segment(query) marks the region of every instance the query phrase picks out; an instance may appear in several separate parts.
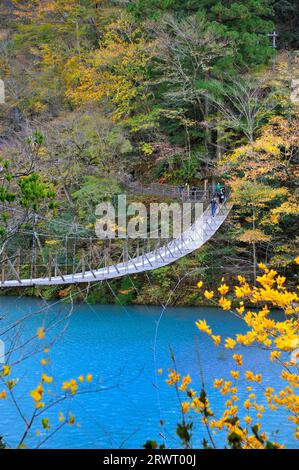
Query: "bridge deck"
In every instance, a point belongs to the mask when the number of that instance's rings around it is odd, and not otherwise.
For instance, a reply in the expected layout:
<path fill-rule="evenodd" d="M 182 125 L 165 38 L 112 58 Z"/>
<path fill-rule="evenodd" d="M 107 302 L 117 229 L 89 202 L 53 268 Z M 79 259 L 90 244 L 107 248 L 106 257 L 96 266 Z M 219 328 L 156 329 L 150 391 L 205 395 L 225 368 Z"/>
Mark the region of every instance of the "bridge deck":
<path fill-rule="evenodd" d="M 195 223 L 178 238 L 167 243 L 154 251 L 150 251 L 141 255 L 116 264 L 109 265 L 100 269 L 72 274 L 45 277 L 41 278 L 5 280 L 0 284 L 1 288 L 16 287 L 45 286 L 52 285 L 63 285 L 101 281 L 144 272 L 157 269 L 170 264 L 200 248 L 203 244 L 207 242 L 222 225 L 230 211 L 232 206 L 229 202 L 226 202 L 218 207 L 214 217 L 211 216 L 210 208 L 206 209 L 202 216 L 197 219 Z"/>

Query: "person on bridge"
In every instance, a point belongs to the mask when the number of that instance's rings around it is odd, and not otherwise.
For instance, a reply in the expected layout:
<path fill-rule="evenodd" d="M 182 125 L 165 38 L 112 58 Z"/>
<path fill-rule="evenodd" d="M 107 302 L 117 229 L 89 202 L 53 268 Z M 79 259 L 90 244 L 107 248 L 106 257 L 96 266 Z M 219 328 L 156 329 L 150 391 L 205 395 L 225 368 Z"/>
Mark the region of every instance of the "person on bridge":
<path fill-rule="evenodd" d="M 219 200 L 220 204 L 223 204 L 225 200 L 225 189 L 223 186 L 220 191 Z"/>
<path fill-rule="evenodd" d="M 217 208 L 217 202 L 215 197 L 214 195 L 211 201 L 211 209 L 212 217 L 215 217 Z"/>
<path fill-rule="evenodd" d="M 184 191 L 184 187 L 183 185 L 179 185 L 178 188 L 180 198 L 183 198 Z"/>
<path fill-rule="evenodd" d="M 191 196 L 192 200 L 196 200 L 196 196 L 197 188 L 194 186 L 192 186 L 191 189 Z"/>

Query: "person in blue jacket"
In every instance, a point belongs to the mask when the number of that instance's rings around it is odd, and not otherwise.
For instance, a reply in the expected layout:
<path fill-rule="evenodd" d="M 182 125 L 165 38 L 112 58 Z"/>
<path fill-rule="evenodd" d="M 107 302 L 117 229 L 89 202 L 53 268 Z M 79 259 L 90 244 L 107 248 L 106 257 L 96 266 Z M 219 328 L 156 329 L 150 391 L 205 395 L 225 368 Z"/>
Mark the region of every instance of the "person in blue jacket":
<path fill-rule="evenodd" d="M 216 212 L 217 208 L 217 202 L 215 197 L 214 195 L 211 201 L 211 209 L 212 217 L 215 217 Z"/>

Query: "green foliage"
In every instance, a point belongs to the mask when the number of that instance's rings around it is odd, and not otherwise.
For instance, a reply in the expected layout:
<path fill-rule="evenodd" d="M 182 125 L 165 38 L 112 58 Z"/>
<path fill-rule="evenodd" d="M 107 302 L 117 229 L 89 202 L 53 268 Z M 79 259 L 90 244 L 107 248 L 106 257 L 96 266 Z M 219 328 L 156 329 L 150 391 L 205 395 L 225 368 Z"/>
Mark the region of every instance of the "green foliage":
<path fill-rule="evenodd" d="M 212 287 L 218 274 L 218 265 L 231 276 L 236 262 L 244 271 L 248 270 L 248 245 L 256 242 L 262 256 L 266 247 L 268 257 L 287 267 L 295 246 L 296 218 L 296 189 L 294 163 L 299 148 L 293 145 L 295 133 L 288 133 L 272 155 L 270 146 L 281 133 L 276 127 L 264 145 L 259 137 L 262 129 L 276 116 L 291 120 L 294 112 L 289 97 L 290 70 L 287 58 L 277 57 L 275 69 L 269 61 L 274 54 L 268 34 L 277 28 L 279 47 L 297 47 L 298 12 L 294 1 L 250 0 L 140 0 L 129 2 L 58 0 L 47 2 L 13 0 L 12 8 L 1 11 L 1 18 L 9 27 L 0 38 L 1 53 L 0 69 L 8 84 L 7 102 L 0 111 L 2 146 L 0 201 L 2 205 L 0 230 L 2 238 L 13 225 L 11 206 L 28 215 L 26 222 L 37 219 L 42 232 L 65 236 L 73 228 L 86 237 L 94 235 L 95 205 L 122 190 L 119 182 L 130 178 L 143 182 L 159 181 L 177 185 L 187 182 L 191 185 L 203 186 L 203 179 L 219 179 L 233 185 L 242 180 L 235 192 L 235 218 L 226 224 L 225 231 L 217 233 L 217 255 L 213 243 L 169 269 L 161 269 L 151 275 L 152 286 L 141 280 L 139 296 L 131 286 L 119 281 L 114 285 L 121 303 L 137 302 L 158 303 L 167 296 L 176 278 L 197 267 L 212 267 L 205 271 L 208 284 Z M 182 304 L 198 304 L 204 301 L 199 292 L 183 282 L 171 302 Z M 89 302 L 116 302 L 110 292 L 95 288 L 88 293 Z M 35 213 L 47 213 L 49 208 L 55 209 L 50 223 L 43 223 Z M 40 127 L 27 139 L 27 128 L 36 129 L 36 121 Z M 256 147 L 252 156 L 248 149 L 248 144 Z M 221 158 L 226 151 L 226 156 L 236 151 L 232 158 Z M 249 167 L 258 171 L 257 175 L 251 175 Z M 10 116 L 14 109 L 20 118 Z"/>
<path fill-rule="evenodd" d="M 138 290 L 137 286 L 135 284 L 133 285 L 131 279 L 126 277 L 121 279 L 120 287 L 118 288 L 117 299 L 116 297 L 115 302 L 116 304 L 125 305 L 131 305 L 136 297 Z"/>
<path fill-rule="evenodd" d="M 109 199 L 111 195 L 120 193 L 120 187 L 116 180 L 107 178 L 101 178 L 94 176 L 87 176 L 81 186 L 78 190 L 73 192 L 72 196 L 76 200 L 78 207 L 78 214 L 86 220 L 84 221 L 89 220 L 89 216 L 94 216 L 95 206 L 101 202 L 101 201 Z"/>
<path fill-rule="evenodd" d="M 20 223 L 25 223 L 27 218 L 26 216 L 30 211 L 37 212 L 40 208 L 45 206 L 50 209 L 54 208 L 55 204 L 55 199 L 56 193 L 52 185 L 42 180 L 40 175 L 36 172 L 32 172 L 26 176 L 15 174 L 11 161 L 6 160 L 2 160 L 2 174 L 3 182 L 0 191 L 0 200 L 2 207 L 0 218 L 0 236 L 3 237 L 8 233 L 16 215 L 8 209 L 13 209 L 17 206 L 25 210 L 23 221 Z M 41 134 L 36 133 L 33 137 L 34 140 L 29 142 L 35 147 L 39 148 L 42 138 Z"/>
<path fill-rule="evenodd" d="M 299 48 L 299 15 L 298 2 L 295 0 L 276 0 L 274 3 L 274 8 L 276 20 L 276 24 L 278 28 L 278 46 L 282 49 L 295 49 L 295 50 Z"/>
<path fill-rule="evenodd" d="M 37 212 L 40 202 L 48 199 L 53 199 L 55 196 L 55 191 L 46 184 L 41 181 L 39 175 L 35 173 L 31 174 L 32 175 L 21 177 L 18 183 L 20 190 L 19 201 L 22 206 L 27 208 L 31 208 Z"/>
<path fill-rule="evenodd" d="M 186 448 L 190 448 L 191 438 L 192 440 L 192 435 L 193 423 L 191 422 L 187 423 L 183 422 L 184 423 L 178 423 L 177 427 L 176 428 L 176 433 L 180 439 L 183 447 Z"/>
<path fill-rule="evenodd" d="M 103 283 L 102 283 L 98 286 L 94 286 L 88 293 L 86 299 L 85 299 L 87 303 L 92 305 L 95 304 L 112 304 L 115 300 L 107 284 Z"/>
<path fill-rule="evenodd" d="M 239 1 L 231 0 L 227 1 L 209 0 L 178 1 L 174 0 L 165 0 L 154 2 L 151 0 L 140 0 L 130 7 L 139 18 L 143 14 L 158 18 L 163 12 L 173 12 L 180 16 L 186 16 L 192 13 L 204 11 L 210 21 L 222 27 L 225 34 L 229 39 L 234 41 L 236 49 L 233 60 L 234 64 L 244 67 L 253 66 L 265 63 L 273 54 L 267 34 L 274 30 L 274 25 L 272 21 L 274 17 L 273 0 L 253 0 Z M 286 5 L 283 11 L 287 11 Z M 289 8 L 289 16 L 292 10 Z M 280 7 L 277 7 L 277 13 Z"/>
<path fill-rule="evenodd" d="M 152 440 L 147 440 L 143 446 L 143 448 L 148 450 L 157 449 L 165 449 L 165 445 L 163 444 L 158 445 L 158 443 L 156 441 Z"/>
<path fill-rule="evenodd" d="M 0 436 L 0 449 L 5 449 L 6 447 L 5 442 L 4 444 L 3 438 L 4 437 Z"/>
<path fill-rule="evenodd" d="M 172 172 L 171 179 L 174 183 L 186 182 L 191 183 L 197 176 L 200 170 L 202 161 L 201 162 L 201 158 L 205 158 L 196 152 L 192 152 L 191 155 L 182 157 L 180 163 L 180 167 Z"/>
<path fill-rule="evenodd" d="M 130 2 L 128 9 L 134 13 L 138 18 L 144 17 L 145 14 L 148 17 L 157 18 L 166 12 L 175 12 L 181 15 L 191 13 L 198 11 L 200 2 L 197 0 L 139 0 L 136 2 Z"/>

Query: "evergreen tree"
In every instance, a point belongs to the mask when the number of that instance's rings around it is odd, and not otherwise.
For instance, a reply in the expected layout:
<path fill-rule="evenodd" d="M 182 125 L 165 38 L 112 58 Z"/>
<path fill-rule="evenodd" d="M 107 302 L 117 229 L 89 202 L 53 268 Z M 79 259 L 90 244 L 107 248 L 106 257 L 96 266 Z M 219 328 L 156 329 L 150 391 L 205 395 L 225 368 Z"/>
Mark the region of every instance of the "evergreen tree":
<path fill-rule="evenodd" d="M 274 29 L 274 25 L 272 21 L 274 16 L 273 4 L 273 0 L 245 0 L 240 1 L 230 0 L 186 0 L 182 1 L 172 0 L 157 1 L 147 0 L 141 0 L 134 6 L 128 7 L 135 11 L 135 14 L 156 17 L 165 12 L 171 12 L 181 15 L 188 15 L 192 12 L 205 12 L 209 20 L 213 23 L 215 22 L 222 26 L 228 38 L 235 41 L 236 45 L 236 53 L 234 59 L 235 65 L 245 67 L 258 65 L 267 62 L 273 54 L 273 50 L 268 36 Z"/>
<path fill-rule="evenodd" d="M 280 48 L 295 49 L 299 49 L 299 4 L 298 0 L 277 0 L 274 5 L 275 13 L 275 23 L 276 23 L 279 36 L 278 44 Z"/>

